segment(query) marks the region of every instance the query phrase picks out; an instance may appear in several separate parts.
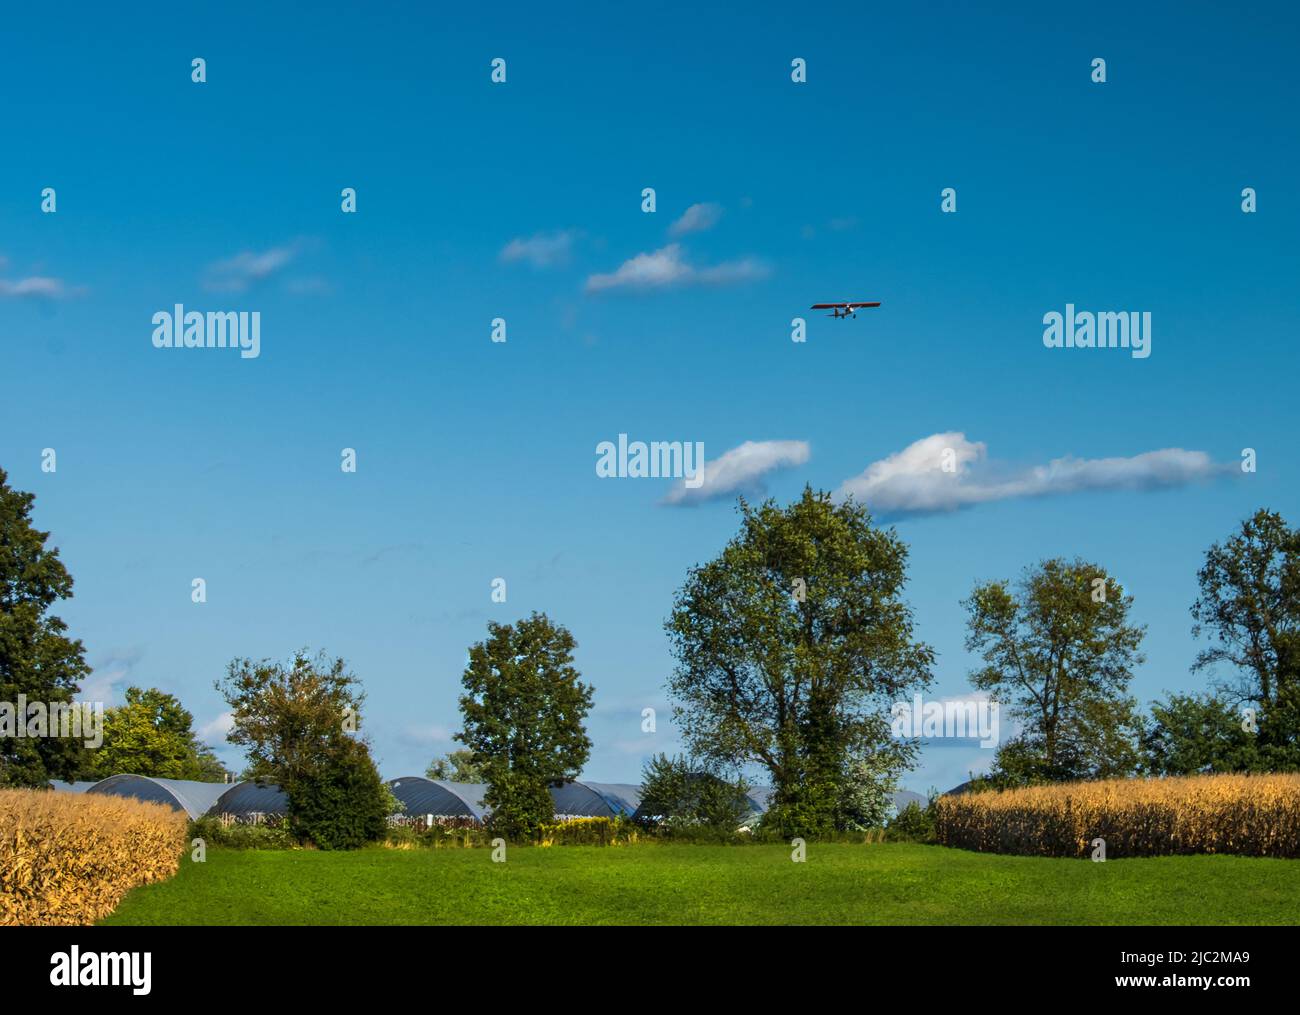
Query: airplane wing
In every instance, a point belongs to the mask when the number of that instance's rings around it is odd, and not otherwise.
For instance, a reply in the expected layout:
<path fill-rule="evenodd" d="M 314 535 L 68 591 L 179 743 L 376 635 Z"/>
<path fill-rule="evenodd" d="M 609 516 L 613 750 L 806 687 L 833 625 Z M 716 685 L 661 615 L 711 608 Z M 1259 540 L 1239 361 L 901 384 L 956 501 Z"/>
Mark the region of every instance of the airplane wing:
<path fill-rule="evenodd" d="M 851 303 L 847 305 L 850 308 L 872 308 L 882 306 L 878 300 L 874 302 L 867 302 Z"/>
<path fill-rule="evenodd" d="M 843 308 L 847 306 L 847 304 L 841 303 L 819 303 L 811 306 L 810 309 L 822 309 Z"/>

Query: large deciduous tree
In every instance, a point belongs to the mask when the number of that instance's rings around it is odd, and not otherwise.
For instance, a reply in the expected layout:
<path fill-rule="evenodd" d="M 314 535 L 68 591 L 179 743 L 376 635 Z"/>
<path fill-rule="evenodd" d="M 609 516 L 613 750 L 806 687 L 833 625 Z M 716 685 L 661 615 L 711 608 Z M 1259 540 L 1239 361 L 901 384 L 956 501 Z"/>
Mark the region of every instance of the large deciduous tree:
<path fill-rule="evenodd" d="M 978 584 L 964 604 L 968 611 L 967 649 L 980 655 L 985 665 L 971 674 L 972 684 L 1009 709 L 1022 726 L 1021 733 L 998 749 L 995 781 L 1014 784 L 1130 775 L 1138 762 L 1136 743 L 1139 727 L 1135 700 L 1127 693 L 1134 667 L 1142 662 L 1140 645 L 1146 629 L 1128 622 L 1133 600 L 1101 566 L 1078 559 L 1067 561 L 1058 557 L 1026 570 L 1016 589 L 1004 580 Z"/>
<path fill-rule="evenodd" d="M 393 800 L 376 772 L 367 743 L 360 736 L 361 708 L 365 698 L 358 681 L 341 658 L 329 659 L 323 652 L 314 659 L 299 651 L 288 665 L 266 660 L 235 659 L 217 687 L 232 709 L 232 727 L 227 740 L 246 749 L 250 762 L 244 777 L 277 783 L 288 796 L 290 824 L 296 835 L 326 848 L 348 848 L 382 835 Z"/>
<path fill-rule="evenodd" d="M 59 558 L 57 549 L 46 545 L 49 533 L 36 530 L 30 520 L 35 495 L 15 490 L 8 485 L 6 472 L 0 468 L 0 702 L 10 703 L 16 715 L 20 694 L 30 703 L 70 703 L 89 671 L 81 641 L 66 637 L 66 624 L 48 611 L 57 601 L 71 598 L 74 581 Z M 31 737 L 8 735 L 0 737 L 0 785 L 42 786 L 51 779 L 75 779 L 85 764 L 84 739 L 48 736 Z"/>
<path fill-rule="evenodd" d="M 1210 645 L 1199 653 L 1193 669 L 1215 670 L 1221 662 L 1234 669 L 1233 680 L 1221 682 L 1220 693 L 1231 705 L 1256 708 L 1259 750 L 1266 766 L 1282 770 L 1300 767 L 1300 531 L 1289 528 L 1281 515 L 1262 509 L 1243 522 L 1238 533 L 1223 543 L 1212 545 L 1198 574 L 1199 595 L 1192 607 L 1193 635 L 1211 638 Z"/>
<path fill-rule="evenodd" d="M 91 753 L 90 773 L 97 779 L 124 772 L 155 777 L 204 781 L 221 781 L 226 772 L 210 749 L 201 743 L 192 728 L 192 715 L 175 696 L 154 688 L 128 687 L 124 705 L 107 710 L 104 717 L 103 744 Z"/>
<path fill-rule="evenodd" d="M 765 768 L 775 790 L 764 823 L 785 835 L 823 835 L 854 818 L 846 813 L 846 801 L 859 797 L 864 770 L 887 780 L 914 757 L 914 743 L 894 740 L 886 715 L 891 703 L 930 684 L 933 650 L 913 638 L 912 612 L 902 599 L 908 549 L 894 531 L 875 528 L 866 509 L 850 500 L 836 505 L 829 494 L 806 488 L 800 499 L 785 508 L 770 500 L 756 507 L 740 500 L 741 530 L 714 560 L 691 570 L 666 624 L 676 665 L 668 684 L 677 720 L 692 754 L 724 766 Z M 890 761 L 886 766 L 859 764 L 866 758 Z"/>
<path fill-rule="evenodd" d="M 569 631 L 537 612 L 513 625 L 489 623 L 487 639 L 471 647 L 462 682 L 465 692 L 460 699 L 465 729 L 455 736 L 472 751 L 472 763 L 481 769 L 488 786 L 484 802 L 492 808 L 492 828 L 511 839 L 534 839 L 543 824 L 553 820 L 554 810 L 549 785 L 576 778 L 588 758 L 591 745 L 583 724 L 592 704 L 592 687 L 582 683 L 572 660 L 576 643 Z"/>

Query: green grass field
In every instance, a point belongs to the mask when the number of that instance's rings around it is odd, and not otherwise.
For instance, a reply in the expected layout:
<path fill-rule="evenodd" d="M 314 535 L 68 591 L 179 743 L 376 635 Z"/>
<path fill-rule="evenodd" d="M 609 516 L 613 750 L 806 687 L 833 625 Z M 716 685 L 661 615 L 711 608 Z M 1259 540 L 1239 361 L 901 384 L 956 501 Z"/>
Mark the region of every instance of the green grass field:
<path fill-rule="evenodd" d="M 105 924 L 1064 924 L 1279 924 L 1300 922 L 1300 861 L 1214 856 L 1091 861 L 1000 856 L 909 844 L 813 844 L 804 863 L 794 863 L 784 846 L 680 846 L 512 848 L 505 863 L 492 863 L 489 849 L 400 851 L 377 848 L 348 853 L 209 850 L 206 864 L 185 859 L 175 879 L 133 890 Z"/>

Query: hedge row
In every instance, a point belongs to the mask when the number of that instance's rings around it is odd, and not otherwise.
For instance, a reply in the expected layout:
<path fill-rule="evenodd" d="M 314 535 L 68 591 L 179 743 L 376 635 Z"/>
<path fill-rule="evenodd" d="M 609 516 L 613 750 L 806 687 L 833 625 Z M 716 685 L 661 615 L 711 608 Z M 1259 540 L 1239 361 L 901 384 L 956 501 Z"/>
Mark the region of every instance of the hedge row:
<path fill-rule="evenodd" d="M 1093 857 L 1095 839 L 1104 839 L 1106 858 L 1206 853 L 1288 858 L 1300 857 L 1300 774 L 1277 775 L 1216 775 L 1155 779 L 1111 780 L 942 796 L 935 803 L 935 830 L 939 844 L 987 852 L 1060 857 Z"/>
<path fill-rule="evenodd" d="M 186 816 L 163 805 L 106 795 L 73 794 L 34 790 L 0 790 L 0 925 L 89 925 L 112 910 L 131 887 L 171 877 L 176 871 L 186 843 Z"/>

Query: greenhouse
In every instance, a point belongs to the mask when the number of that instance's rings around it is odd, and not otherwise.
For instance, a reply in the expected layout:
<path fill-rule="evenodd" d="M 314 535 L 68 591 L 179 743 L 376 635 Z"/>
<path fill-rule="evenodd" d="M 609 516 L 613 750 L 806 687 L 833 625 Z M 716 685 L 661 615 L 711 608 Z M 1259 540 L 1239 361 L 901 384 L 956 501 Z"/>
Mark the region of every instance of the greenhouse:
<path fill-rule="evenodd" d="M 574 781 L 549 788 L 554 804 L 556 817 L 631 817 L 639 809 L 641 793 L 639 786 L 628 784 L 602 783 L 582 781 Z"/>
<path fill-rule="evenodd" d="M 234 783 L 211 783 L 122 774 L 96 782 L 49 782 L 50 789 L 61 792 L 113 795 L 166 804 L 194 819 L 207 815 L 228 816 L 238 821 L 259 822 L 263 817 L 287 814 L 287 796 L 278 785 L 253 781 Z M 420 776 L 406 776 L 386 783 L 403 806 L 405 818 L 466 818 L 483 823 L 490 810 L 484 801 L 488 785 L 435 780 Z M 550 787 L 556 819 L 591 817 L 644 819 L 652 816 L 643 811 L 640 785 L 576 780 Z M 772 787 L 752 787 L 748 792 L 750 820 L 767 812 L 773 793 Z M 911 802 L 925 807 L 926 797 L 902 789 L 892 794 L 893 813 L 901 813 Z"/>
<path fill-rule="evenodd" d="M 238 820 L 256 820 L 260 817 L 270 815 L 284 815 L 288 810 L 287 796 L 278 785 L 253 781 L 246 781 L 227 786 L 210 811 L 215 815 L 229 815 Z"/>
<path fill-rule="evenodd" d="M 456 783 L 417 776 L 409 776 L 389 781 L 388 786 L 405 807 L 405 817 L 416 817 L 430 815 L 437 817 L 468 817 L 482 822 L 487 811 L 482 799 L 488 788 L 486 784 Z"/>
<path fill-rule="evenodd" d="M 156 778 L 122 773 L 105 779 L 84 790 L 88 794 L 102 794 L 133 798 L 144 801 L 162 803 L 184 812 L 193 820 L 209 812 L 222 794 L 231 788 L 230 784 Z"/>

